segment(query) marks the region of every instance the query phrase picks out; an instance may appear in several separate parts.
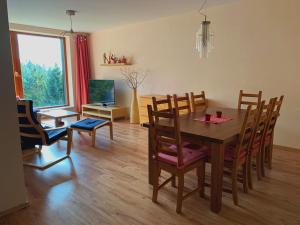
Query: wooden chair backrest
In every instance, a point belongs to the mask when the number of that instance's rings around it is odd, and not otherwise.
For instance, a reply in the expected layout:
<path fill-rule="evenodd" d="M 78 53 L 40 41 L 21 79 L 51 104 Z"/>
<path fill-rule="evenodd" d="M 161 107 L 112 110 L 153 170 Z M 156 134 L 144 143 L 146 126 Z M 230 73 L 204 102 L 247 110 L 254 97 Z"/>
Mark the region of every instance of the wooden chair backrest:
<path fill-rule="evenodd" d="M 265 104 L 265 101 L 262 101 L 259 107 L 258 114 L 255 127 L 253 134 L 253 137 L 251 143 L 251 147 L 248 149 L 251 150 L 255 148 L 253 147 L 258 147 L 254 145 L 258 143 L 260 147 L 264 140 L 264 135 L 268 125 L 269 118 L 274 107 L 274 105 L 276 100 L 275 98 L 271 98 L 268 104 Z"/>
<path fill-rule="evenodd" d="M 32 101 L 30 100 L 18 100 L 17 103 L 17 114 L 19 125 L 20 133 L 21 137 L 29 138 L 40 139 L 42 143 L 46 143 L 46 138 L 45 133 L 43 128 L 36 118 L 33 112 L 33 108 Z"/>
<path fill-rule="evenodd" d="M 172 111 L 172 104 L 171 97 L 172 96 L 168 95 L 167 94 L 165 99 L 157 99 L 156 97 L 152 97 L 153 110 L 159 112 L 167 112 L 171 113 Z M 158 119 L 160 118 L 155 118 Z"/>
<path fill-rule="evenodd" d="M 202 109 L 206 109 L 207 107 L 207 103 L 205 95 L 205 92 L 203 91 L 200 93 L 202 94 L 196 95 L 192 92 L 190 93 L 191 97 L 191 103 L 193 111 L 194 112 L 196 112 L 198 108 Z"/>
<path fill-rule="evenodd" d="M 240 90 L 238 105 L 238 109 L 242 109 L 243 104 L 244 105 L 247 106 L 249 105 L 259 107 L 260 102 L 261 104 L 262 95 L 262 91 L 260 91 L 256 94 L 245 93 L 243 90 Z"/>
<path fill-rule="evenodd" d="M 242 154 L 242 151 L 246 151 L 248 154 L 250 146 L 252 140 L 258 113 L 258 109 L 253 109 L 252 111 L 252 106 L 250 105 L 248 105 L 245 115 L 243 123 L 239 136 L 238 144 L 236 148 L 235 147 L 234 158 L 234 163 L 237 163 L 239 158 L 240 154 Z"/>
<path fill-rule="evenodd" d="M 174 105 L 175 108 L 179 114 L 182 112 L 192 113 L 191 112 L 191 107 L 190 103 L 189 94 L 187 93 L 186 92 L 185 96 L 178 97 L 176 94 L 173 95 Z"/>
<path fill-rule="evenodd" d="M 278 99 L 279 98 L 274 98 L 274 105 L 272 111 L 269 116 L 268 121 L 267 128 L 265 132 L 265 136 L 272 135 L 273 137 L 275 127 L 277 120 L 280 115 L 280 112 L 284 97 L 283 95 Z"/>
<path fill-rule="evenodd" d="M 151 105 L 147 105 L 149 119 L 149 123 L 151 131 L 150 130 L 151 135 L 150 137 L 154 146 L 153 145 L 154 153 L 154 158 L 158 158 L 158 153 L 163 153 L 172 156 L 177 157 L 177 162 L 179 166 L 183 165 L 183 155 L 181 146 L 181 142 L 180 127 L 178 117 L 178 113 L 176 109 L 172 109 L 172 112 L 168 112 L 154 111 Z M 173 126 L 169 126 L 169 122 L 167 127 L 163 125 L 162 120 L 169 120 Z M 176 146 L 176 151 L 172 151 L 168 148 L 171 146 Z"/>

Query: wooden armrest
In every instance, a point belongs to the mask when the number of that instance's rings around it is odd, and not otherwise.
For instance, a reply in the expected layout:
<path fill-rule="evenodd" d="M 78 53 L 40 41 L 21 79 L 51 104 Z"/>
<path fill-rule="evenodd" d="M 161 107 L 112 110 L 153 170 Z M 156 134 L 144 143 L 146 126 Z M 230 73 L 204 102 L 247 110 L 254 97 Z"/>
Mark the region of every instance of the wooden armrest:
<path fill-rule="evenodd" d="M 63 127 L 57 127 L 53 128 L 43 129 L 45 131 L 52 131 L 62 129 L 69 129 L 69 127 L 65 126 L 61 126 Z"/>

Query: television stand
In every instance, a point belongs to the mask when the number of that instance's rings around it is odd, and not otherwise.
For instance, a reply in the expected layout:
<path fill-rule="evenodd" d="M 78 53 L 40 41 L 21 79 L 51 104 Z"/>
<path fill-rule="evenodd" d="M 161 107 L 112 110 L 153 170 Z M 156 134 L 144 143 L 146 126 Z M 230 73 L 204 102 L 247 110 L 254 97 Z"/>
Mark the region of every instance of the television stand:
<path fill-rule="evenodd" d="M 127 107 L 115 106 L 103 106 L 92 104 L 85 104 L 87 105 L 82 105 L 82 115 L 85 116 L 92 116 L 104 118 L 109 119 L 113 122 L 115 119 L 119 119 L 122 118 L 126 119 L 129 117 L 128 114 L 128 109 Z"/>
<path fill-rule="evenodd" d="M 113 103 L 114 104 L 110 103 L 92 103 L 88 105 L 98 106 L 102 106 L 104 107 L 111 106 L 117 106 Z"/>

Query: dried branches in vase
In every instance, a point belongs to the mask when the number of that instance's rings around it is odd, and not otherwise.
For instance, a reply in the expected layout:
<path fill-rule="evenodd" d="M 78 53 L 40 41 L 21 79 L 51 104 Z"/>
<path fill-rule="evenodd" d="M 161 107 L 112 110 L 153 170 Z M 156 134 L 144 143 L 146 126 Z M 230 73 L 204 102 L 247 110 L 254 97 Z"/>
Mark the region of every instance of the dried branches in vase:
<path fill-rule="evenodd" d="M 132 70 L 131 68 L 127 67 L 126 68 L 122 68 L 121 71 L 122 75 L 124 76 L 124 80 L 129 87 L 129 88 L 133 89 L 137 89 L 143 82 L 147 76 L 147 72 L 139 72 L 136 70 Z"/>
<path fill-rule="evenodd" d="M 138 72 L 137 70 L 133 70 L 130 68 L 126 67 L 121 69 L 121 72 L 124 77 L 124 80 L 128 86 L 128 87 L 132 89 L 131 109 L 130 114 L 130 123 L 134 123 L 138 124 L 140 120 L 139 117 L 139 112 L 137 96 L 137 89 L 144 81 L 147 76 L 147 72 Z"/>

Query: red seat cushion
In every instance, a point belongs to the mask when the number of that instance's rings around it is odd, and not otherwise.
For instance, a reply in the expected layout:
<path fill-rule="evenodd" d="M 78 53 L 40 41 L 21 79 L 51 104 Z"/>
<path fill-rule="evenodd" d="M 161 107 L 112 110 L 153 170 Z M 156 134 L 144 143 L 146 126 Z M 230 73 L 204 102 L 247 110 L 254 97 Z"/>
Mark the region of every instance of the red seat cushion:
<path fill-rule="evenodd" d="M 183 165 L 178 165 L 178 157 L 176 156 L 170 155 L 163 153 L 159 153 L 158 156 L 158 160 L 172 165 L 176 165 L 179 169 L 185 168 L 186 166 L 190 165 L 195 162 L 206 157 L 208 152 L 208 147 L 201 146 L 193 144 L 187 143 L 189 142 L 185 142 L 182 144 L 183 160 Z M 177 152 L 177 148 L 174 144 L 169 148 L 171 152 L 172 151 Z"/>

